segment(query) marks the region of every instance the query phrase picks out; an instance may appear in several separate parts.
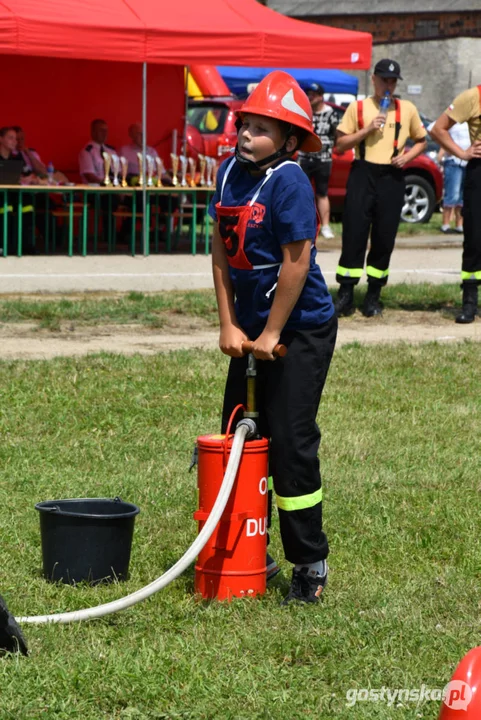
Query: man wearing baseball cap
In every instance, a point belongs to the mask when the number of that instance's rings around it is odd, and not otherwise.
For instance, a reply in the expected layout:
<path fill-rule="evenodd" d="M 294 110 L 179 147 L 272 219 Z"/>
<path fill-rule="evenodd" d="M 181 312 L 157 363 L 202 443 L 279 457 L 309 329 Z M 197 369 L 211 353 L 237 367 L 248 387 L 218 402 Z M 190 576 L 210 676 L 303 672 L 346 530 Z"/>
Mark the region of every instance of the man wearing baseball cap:
<path fill-rule="evenodd" d="M 387 59 L 381 59 L 376 65 L 374 69 L 374 74 L 384 79 L 389 78 L 399 79 L 402 80 L 401 72 L 399 63 L 393 60 Z"/>
<path fill-rule="evenodd" d="M 321 222 L 321 236 L 327 239 L 331 239 L 335 236 L 329 224 L 330 218 L 330 205 L 328 195 L 328 186 L 332 165 L 332 155 L 339 119 L 333 107 L 324 103 L 324 88 L 320 83 L 314 82 L 304 88 L 309 99 L 313 113 L 313 129 L 320 139 L 323 147 L 317 152 L 307 153 L 299 152 L 300 165 L 310 179 L 315 191 L 316 202 Z"/>
<path fill-rule="evenodd" d="M 463 161 L 467 161 L 466 174 L 463 193 L 464 238 L 461 275 L 463 295 L 461 313 L 456 316 L 456 323 L 473 323 L 478 313 L 478 287 L 481 283 L 481 112 L 481 85 L 470 88 L 459 94 L 437 120 L 430 132 L 432 136 L 447 152 Z M 456 123 L 467 122 L 470 138 L 470 147 L 462 148 L 450 135 L 450 131 Z"/>
<path fill-rule="evenodd" d="M 342 251 L 335 278 L 340 284 L 335 307 L 338 315 L 350 315 L 354 312 L 353 289 L 363 275 L 366 250 L 370 238 L 370 247 L 366 263 L 368 288 L 361 311 L 367 318 L 382 314 L 380 294 L 388 279 L 390 258 L 393 250 L 404 200 L 405 186 L 403 167 L 426 149 L 426 132 L 416 108 L 411 102 L 394 97 L 397 81 L 402 78 L 400 66 L 395 60 L 383 59 L 376 64 L 372 77 L 373 95 L 363 100 L 355 101 L 349 105 L 338 128 L 336 146 L 340 153 L 355 148 L 355 159 L 352 165 L 347 185 L 343 219 Z M 406 142 L 410 137 L 415 144 L 405 153 Z"/>

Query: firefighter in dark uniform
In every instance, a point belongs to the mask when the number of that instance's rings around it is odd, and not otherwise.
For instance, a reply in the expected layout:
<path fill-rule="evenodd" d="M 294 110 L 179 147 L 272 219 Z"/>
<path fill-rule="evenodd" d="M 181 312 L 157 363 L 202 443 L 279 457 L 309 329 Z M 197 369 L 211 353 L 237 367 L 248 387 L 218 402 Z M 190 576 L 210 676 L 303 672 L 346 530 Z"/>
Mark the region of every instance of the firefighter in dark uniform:
<path fill-rule="evenodd" d="M 115 154 L 115 148 L 107 144 L 108 128 L 107 123 L 101 119 L 96 119 L 91 122 L 91 139 L 79 153 L 79 171 L 81 176 L 82 182 L 101 185 L 105 179 L 104 160 L 103 153 L 105 152 L 110 155 Z"/>
<path fill-rule="evenodd" d="M 392 98 L 398 81 L 401 77 L 399 63 L 389 59 L 383 59 L 376 64 L 372 78 L 374 92 L 371 97 L 350 104 L 338 128 L 336 147 L 340 153 L 355 147 L 356 158 L 353 163 L 348 180 L 343 218 L 342 251 L 335 277 L 340 284 L 335 307 L 338 315 L 349 315 L 354 312 L 353 289 L 362 276 L 367 245 L 370 236 L 371 244 L 366 263 L 368 287 L 362 310 L 366 318 L 381 314 L 380 293 L 388 279 L 390 258 L 393 250 L 404 199 L 405 186 L 403 166 L 426 149 L 426 132 L 415 106 L 409 101 Z M 386 115 L 380 112 L 380 103 L 387 92 L 392 99 Z M 404 154 L 406 142 L 410 137 L 415 144 Z"/>
<path fill-rule="evenodd" d="M 115 148 L 107 143 L 108 129 L 107 123 L 103 120 L 98 118 L 93 120 L 90 127 L 91 139 L 82 149 L 79 154 L 79 172 L 83 183 L 87 183 L 91 185 L 103 185 L 105 177 L 105 169 L 104 152 L 111 156 L 117 153 Z M 104 237 L 110 237 L 111 229 L 111 219 L 110 210 L 115 210 L 119 202 L 119 197 L 115 195 L 109 199 L 108 194 L 101 194 L 99 200 L 102 219 L 102 230 Z"/>
<path fill-rule="evenodd" d="M 463 202 L 464 236 L 461 279 L 462 280 L 463 300 L 462 311 L 456 318 L 457 323 L 472 323 L 477 313 L 478 305 L 478 286 L 481 282 L 481 85 L 469 89 L 461 93 L 438 119 L 431 131 L 431 135 L 447 152 L 467 162 Z M 467 122 L 469 129 L 471 146 L 465 151 L 454 142 L 450 135 L 449 131 L 453 124 Z"/>

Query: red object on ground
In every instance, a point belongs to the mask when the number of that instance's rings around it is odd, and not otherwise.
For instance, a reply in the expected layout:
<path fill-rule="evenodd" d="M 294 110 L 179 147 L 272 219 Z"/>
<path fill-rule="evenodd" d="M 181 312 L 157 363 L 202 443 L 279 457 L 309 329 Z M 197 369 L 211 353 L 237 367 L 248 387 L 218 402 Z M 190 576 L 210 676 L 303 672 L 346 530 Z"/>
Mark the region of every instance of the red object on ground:
<path fill-rule="evenodd" d="M 195 590 L 205 599 L 230 600 L 235 597 L 252 597 L 258 594 L 264 594 L 266 586 L 268 439 L 246 441 L 235 482 L 228 503 L 220 521 L 213 534 L 199 556 L 195 569 Z M 197 439 L 198 453 L 198 476 L 199 510 L 194 513 L 194 519 L 198 520 L 200 532 L 214 504 L 225 473 L 225 435 L 204 435 Z M 232 436 L 228 436 L 228 451 L 232 445 Z"/>
<path fill-rule="evenodd" d="M 240 3 L 233 3 L 229 0 L 210 0 L 204 4 L 196 0 L 181 0 L 171 3 L 136 0 L 134 4 L 120 0 L 99 0 L 93 3 L 82 0 L 10 0 L 0 4 L 0 53 L 9 54 L 118 61 L 138 63 L 146 62 L 179 65 L 203 64 L 212 65 L 250 65 L 272 67 L 314 67 L 348 69 L 369 69 L 371 61 L 372 36 L 368 33 L 340 29 L 292 19 L 263 6 L 255 0 L 244 0 Z"/>
<path fill-rule="evenodd" d="M 481 716 L 481 645 L 469 651 L 458 665 L 450 681 L 444 690 L 444 699 L 438 720 L 479 720 Z"/>

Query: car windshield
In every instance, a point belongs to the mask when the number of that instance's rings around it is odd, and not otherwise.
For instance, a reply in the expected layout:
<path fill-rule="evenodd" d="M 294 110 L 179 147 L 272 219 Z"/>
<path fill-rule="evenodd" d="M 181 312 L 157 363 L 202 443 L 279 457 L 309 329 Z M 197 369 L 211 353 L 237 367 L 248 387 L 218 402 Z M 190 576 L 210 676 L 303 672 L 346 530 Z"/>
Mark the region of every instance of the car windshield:
<path fill-rule="evenodd" d="M 228 112 L 228 108 L 224 106 L 203 104 L 202 106 L 188 107 L 187 119 L 188 123 L 197 128 L 202 134 L 214 134 L 222 132 L 224 127 Z"/>

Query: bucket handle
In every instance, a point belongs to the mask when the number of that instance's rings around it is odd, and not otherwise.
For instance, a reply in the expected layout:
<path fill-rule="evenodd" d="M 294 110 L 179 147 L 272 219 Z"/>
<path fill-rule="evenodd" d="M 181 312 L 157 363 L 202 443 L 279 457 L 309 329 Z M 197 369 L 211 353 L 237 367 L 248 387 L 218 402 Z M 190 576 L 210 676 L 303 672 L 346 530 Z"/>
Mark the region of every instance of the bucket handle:
<path fill-rule="evenodd" d="M 233 410 L 229 418 L 225 435 L 223 442 L 223 465 L 224 471 L 227 466 L 228 458 L 228 441 L 231 429 L 232 424 L 235 416 L 240 409 L 245 410 L 244 404 L 238 404 Z"/>
<path fill-rule="evenodd" d="M 47 512 L 56 512 L 60 513 L 62 512 L 61 508 L 57 505 L 54 505 L 50 506 L 43 506 L 45 507 L 41 508 Z M 113 498 L 113 502 L 117 503 L 121 503 L 123 502 L 120 497 L 116 496 L 117 497 Z"/>

